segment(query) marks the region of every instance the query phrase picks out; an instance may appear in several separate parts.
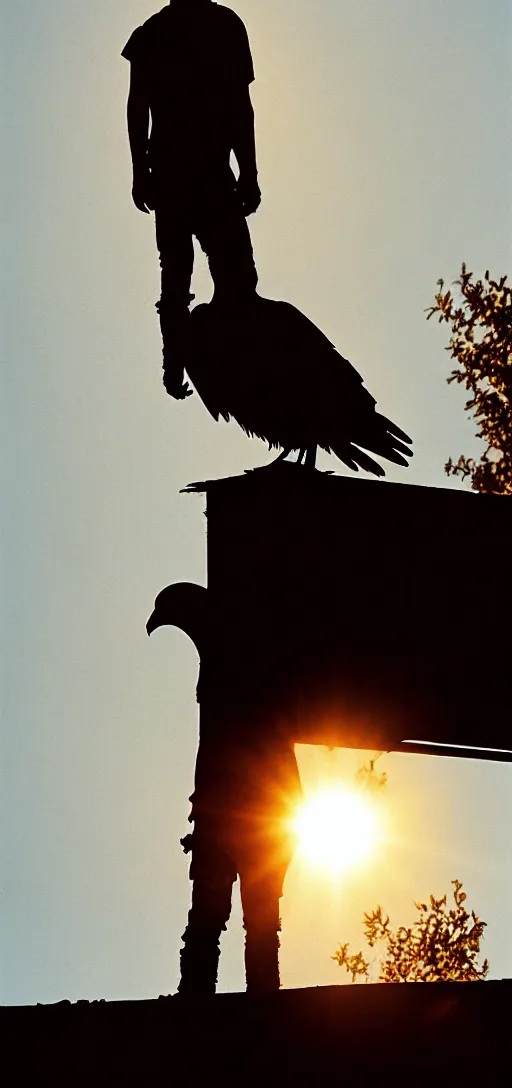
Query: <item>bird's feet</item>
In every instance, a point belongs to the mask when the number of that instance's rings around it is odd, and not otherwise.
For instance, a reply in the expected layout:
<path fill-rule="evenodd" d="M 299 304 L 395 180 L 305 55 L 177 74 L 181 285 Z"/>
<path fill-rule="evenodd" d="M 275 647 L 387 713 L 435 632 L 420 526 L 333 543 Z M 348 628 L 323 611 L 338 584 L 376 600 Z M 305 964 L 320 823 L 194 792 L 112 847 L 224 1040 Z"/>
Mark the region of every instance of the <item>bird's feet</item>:
<path fill-rule="evenodd" d="M 303 465 L 314 469 L 316 466 L 316 458 L 317 448 L 316 446 L 299 448 L 296 464 Z M 286 459 L 293 450 L 289 448 L 283 450 L 271 464 L 276 464 Z"/>
<path fill-rule="evenodd" d="M 317 446 L 315 444 L 314 446 L 306 447 L 299 449 L 297 460 L 297 464 L 303 465 L 306 467 L 315 469 L 316 463 Z"/>

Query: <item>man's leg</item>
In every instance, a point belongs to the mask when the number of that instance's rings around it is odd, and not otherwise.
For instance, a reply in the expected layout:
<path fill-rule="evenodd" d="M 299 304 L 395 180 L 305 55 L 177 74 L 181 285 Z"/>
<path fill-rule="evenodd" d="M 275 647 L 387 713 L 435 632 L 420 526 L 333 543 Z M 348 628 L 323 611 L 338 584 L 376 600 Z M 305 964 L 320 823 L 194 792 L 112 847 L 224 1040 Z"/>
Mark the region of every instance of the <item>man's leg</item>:
<path fill-rule="evenodd" d="M 278 990 L 280 986 L 279 955 L 281 922 L 280 917 L 280 904 L 285 876 L 294 851 L 295 841 L 286 834 L 277 839 L 269 838 L 249 848 L 247 843 L 239 862 L 241 896 L 245 934 L 245 955 L 246 987 L 248 993 L 262 993 Z"/>
<path fill-rule="evenodd" d="M 275 879 L 255 881 L 253 875 L 241 872 L 241 894 L 245 934 L 245 961 L 246 987 L 248 993 L 262 993 L 276 991 L 280 986 L 279 961 L 279 935 L 281 927 L 279 907 L 282 888 Z"/>
<path fill-rule="evenodd" d="M 215 301 L 228 305 L 236 304 L 251 298 L 256 290 L 258 279 L 249 229 L 236 191 L 227 187 L 224 192 L 210 193 L 194 218 L 194 232 L 208 259 L 209 266 L 215 289 Z"/>
<path fill-rule="evenodd" d="M 297 845 L 296 835 L 291 828 L 291 820 L 302 797 L 300 778 L 294 748 L 291 743 L 279 739 L 272 744 L 246 752 L 245 763 L 248 778 L 256 787 L 255 795 L 241 799 L 237 811 L 238 818 L 228 844 L 229 851 L 235 860 L 240 877 L 240 883 L 245 933 L 245 959 L 247 992 L 262 993 L 278 990 L 280 985 L 279 965 L 280 903 L 286 874 Z M 245 804 L 245 820 L 243 814 Z"/>
<path fill-rule="evenodd" d="M 181 400 L 186 394 L 186 385 L 184 381 L 184 365 L 186 357 L 189 310 L 189 304 L 193 297 L 190 292 L 194 256 L 192 234 L 189 224 L 187 211 L 176 202 L 170 207 L 170 201 L 160 202 L 155 209 L 156 238 L 161 268 L 161 297 L 156 307 L 159 314 L 163 345 L 164 385 L 170 394 Z"/>
<path fill-rule="evenodd" d="M 192 904 L 188 916 L 188 924 L 182 938 L 184 946 L 180 953 L 181 967 L 181 977 L 178 989 L 180 994 L 210 995 L 215 993 L 220 950 L 219 945 L 221 933 L 225 930 L 231 909 L 232 886 L 237 876 L 235 865 L 225 852 L 207 835 L 202 835 L 195 830 L 191 838 L 192 863 L 190 869 L 190 877 L 192 881 Z"/>

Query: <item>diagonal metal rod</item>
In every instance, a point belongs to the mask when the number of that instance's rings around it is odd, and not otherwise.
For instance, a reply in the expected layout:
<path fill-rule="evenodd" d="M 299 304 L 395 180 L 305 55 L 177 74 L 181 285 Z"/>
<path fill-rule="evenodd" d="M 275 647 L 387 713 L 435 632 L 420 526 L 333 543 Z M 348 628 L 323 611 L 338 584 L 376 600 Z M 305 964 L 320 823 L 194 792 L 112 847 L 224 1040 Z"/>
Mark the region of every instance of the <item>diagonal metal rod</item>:
<path fill-rule="evenodd" d="M 452 745 L 439 743 L 425 742 L 417 740 L 404 740 L 391 750 L 397 752 L 464 758 L 480 759 L 504 762 L 512 762 L 512 750 L 488 749 L 477 747 Z"/>

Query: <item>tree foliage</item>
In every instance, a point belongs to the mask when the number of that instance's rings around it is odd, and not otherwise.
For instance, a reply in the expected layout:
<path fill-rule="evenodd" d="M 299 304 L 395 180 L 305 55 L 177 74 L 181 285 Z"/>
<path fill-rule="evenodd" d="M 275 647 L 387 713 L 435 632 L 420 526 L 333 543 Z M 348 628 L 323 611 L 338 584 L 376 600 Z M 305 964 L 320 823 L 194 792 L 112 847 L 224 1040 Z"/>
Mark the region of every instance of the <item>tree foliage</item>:
<path fill-rule="evenodd" d="M 380 757 L 386 753 L 380 751 L 375 757 L 362 765 L 358 770 L 355 777 L 357 785 L 371 792 L 375 792 L 386 787 L 387 782 L 387 774 L 384 770 L 380 775 L 375 771 L 375 764 Z"/>
<path fill-rule="evenodd" d="M 476 436 L 484 440 L 486 447 L 479 462 L 461 455 L 454 464 L 451 457 L 445 466 L 446 474 L 471 478 L 472 488 L 480 492 L 512 496 L 512 289 L 504 275 L 499 281 L 491 279 L 487 270 L 483 280 L 475 280 L 463 263 L 460 278 L 455 281 L 461 297 L 458 305 L 450 289 L 444 293 L 444 280 L 439 280 L 435 303 L 427 310 L 427 320 L 438 313 L 440 323 L 445 322 L 451 326 L 451 336 L 447 349 L 459 365 L 451 373 L 448 382 L 464 383 L 471 395 L 464 409 L 473 413 L 478 425 Z"/>
<path fill-rule="evenodd" d="M 485 925 L 474 912 L 468 913 L 464 905 L 466 898 L 462 883 L 457 879 L 452 881 L 454 906 L 448 910 L 446 894 L 440 899 L 430 896 L 430 907 L 425 903 L 414 903 L 420 915 L 410 927 L 400 926 L 395 932 L 391 929 L 389 916 L 385 915 L 381 906 L 364 915 L 364 934 L 371 949 L 380 941 L 385 941 L 385 951 L 379 962 L 378 982 L 430 982 L 445 981 L 462 982 L 483 981 L 488 974 L 488 963 L 486 959 L 479 965 L 478 958 Z M 351 954 L 348 944 L 340 945 L 332 958 L 351 975 L 353 983 L 358 976 L 370 981 L 370 965 L 361 952 Z"/>

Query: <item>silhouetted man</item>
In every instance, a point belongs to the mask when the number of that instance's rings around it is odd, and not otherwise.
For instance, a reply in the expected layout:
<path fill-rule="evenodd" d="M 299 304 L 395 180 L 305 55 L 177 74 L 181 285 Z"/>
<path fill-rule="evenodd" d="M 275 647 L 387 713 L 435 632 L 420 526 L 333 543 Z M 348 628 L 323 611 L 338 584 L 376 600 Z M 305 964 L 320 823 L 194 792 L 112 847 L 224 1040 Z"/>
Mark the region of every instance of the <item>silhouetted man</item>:
<path fill-rule="evenodd" d="M 166 623 L 183 629 L 195 644 L 201 660 L 197 697 L 200 704 L 200 733 L 190 819 L 194 826 L 193 832 L 181 840 L 186 852 L 191 852 L 192 901 L 181 954 L 180 994 L 215 994 L 221 937 L 230 916 L 233 885 L 239 875 L 245 934 L 245 965 L 247 989 L 251 994 L 279 990 L 279 961 L 280 901 L 285 876 L 296 845 L 290 822 L 303 795 L 291 734 L 282 728 L 273 707 L 271 675 L 257 659 L 263 648 L 237 612 L 230 619 L 225 600 L 219 610 L 211 604 L 210 591 L 193 584 L 177 583 L 161 591 L 147 625 L 148 634 Z"/>
<path fill-rule="evenodd" d="M 133 201 L 143 213 L 155 209 L 156 235 L 161 267 L 161 297 L 158 305 L 164 348 L 164 380 L 168 393 L 181 400 L 191 391 L 182 378 L 193 259 L 193 234 L 207 255 L 217 302 L 232 304 L 254 292 L 257 281 L 250 236 L 245 217 L 256 210 L 260 202 L 255 153 L 254 116 L 248 87 L 255 77 L 245 25 L 233 11 L 209 0 L 171 0 L 170 4 L 134 31 L 121 54 L 132 63 L 127 115 L 133 167 Z M 233 150 L 239 167 L 238 180 L 230 169 L 230 155 Z"/>
<path fill-rule="evenodd" d="M 246 713 L 240 712 L 238 727 L 241 737 L 237 740 L 220 716 L 207 713 L 208 698 L 205 693 L 201 700 L 201 736 L 196 765 L 191 820 L 195 830 L 181 842 L 186 852 L 191 851 L 192 901 L 180 956 L 181 968 L 179 992 L 185 994 L 214 994 L 216 986 L 221 936 L 230 917 L 233 885 L 239 876 L 245 938 L 244 960 L 247 991 L 252 994 L 277 991 L 280 986 L 279 958 L 280 904 L 284 881 L 296 844 L 290 823 L 302 795 L 294 749 L 288 738 L 270 735 L 258 738 Z"/>

